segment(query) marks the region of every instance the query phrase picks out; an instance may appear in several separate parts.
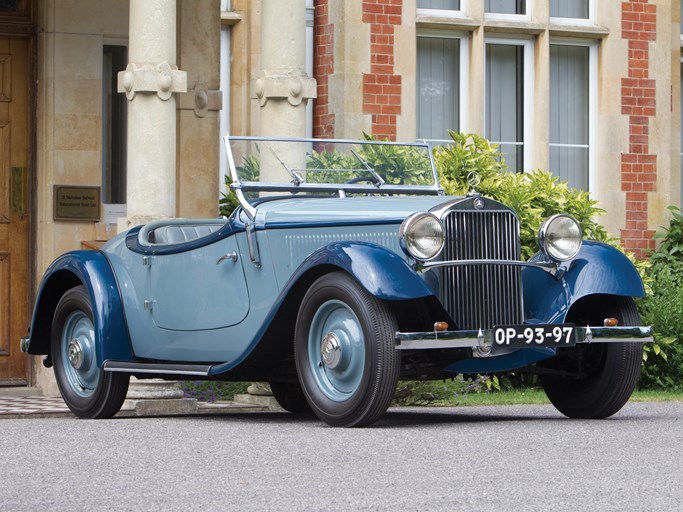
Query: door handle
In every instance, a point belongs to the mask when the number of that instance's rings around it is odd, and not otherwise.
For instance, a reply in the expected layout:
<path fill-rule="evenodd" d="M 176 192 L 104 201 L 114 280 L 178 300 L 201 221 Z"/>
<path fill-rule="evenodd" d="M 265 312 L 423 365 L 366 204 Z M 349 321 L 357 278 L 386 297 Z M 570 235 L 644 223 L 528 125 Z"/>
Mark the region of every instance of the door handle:
<path fill-rule="evenodd" d="M 230 259 L 234 262 L 237 262 L 238 258 L 238 256 L 236 252 L 232 252 L 223 255 L 217 260 L 216 265 L 218 265 L 227 260 Z"/>

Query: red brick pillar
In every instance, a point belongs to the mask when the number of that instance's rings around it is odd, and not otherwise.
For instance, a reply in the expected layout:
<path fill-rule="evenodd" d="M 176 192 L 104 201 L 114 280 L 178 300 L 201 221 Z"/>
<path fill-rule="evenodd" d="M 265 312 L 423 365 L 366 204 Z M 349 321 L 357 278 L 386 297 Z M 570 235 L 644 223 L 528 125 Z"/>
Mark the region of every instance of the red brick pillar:
<path fill-rule="evenodd" d="M 315 9 L 314 20 L 314 50 L 313 75 L 317 82 L 317 97 L 314 101 L 313 112 L 313 136 L 319 138 L 335 138 L 334 115 L 330 110 L 329 99 L 329 77 L 334 73 L 334 25 L 329 22 L 329 0 L 315 0 L 314 5 Z"/>
<path fill-rule="evenodd" d="M 394 75 L 394 27 L 401 24 L 402 6 L 404 0 L 363 0 L 362 21 L 371 25 L 371 34 L 370 46 L 371 62 L 370 73 L 363 75 L 363 113 L 372 115 L 372 134 L 379 138 L 396 139 L 396 116 L 401 113 L 401 75 Z"/>
<path fill-rule="evenodd" d="M 650 4 L 648 0 L 632 0 L 622 2 L 622 38 L 628 41 L 628 77 L 621 80 L 621 114 L 629 116 L 629 151 L 621 156 L 621 189 L 626 195 L 626 228 L 621 231 L 622 243 L 627 250 L 633 251 L 638 258 L 646 258 L 648 249 L 654 249 L 653 230 L 648 229 L 648 192 L 656 191 L 657 165 L 657 155 L 649 153 L 649 122 L 656 114 L 656 80 L 649 77 L 649 42 L 656 40 L 656 5 Z"/>

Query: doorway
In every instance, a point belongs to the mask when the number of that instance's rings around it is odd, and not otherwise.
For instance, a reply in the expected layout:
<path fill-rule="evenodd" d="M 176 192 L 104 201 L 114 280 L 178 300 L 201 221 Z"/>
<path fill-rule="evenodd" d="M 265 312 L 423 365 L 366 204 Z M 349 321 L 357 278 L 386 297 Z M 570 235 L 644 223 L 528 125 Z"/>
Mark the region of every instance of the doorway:
<path fill-rule="evenodd" d="M 29 37 L 0 36 L 0 386 L 22 386 L 28 384 L 28 356 L 20 351 L 19 340 L 25 335 L 29 319 L 29 294 L 30 272 L 29 231 L 31 170 L 29 166 L 30 108 L 29 77 L 31 69 L 30 42 Z"/>

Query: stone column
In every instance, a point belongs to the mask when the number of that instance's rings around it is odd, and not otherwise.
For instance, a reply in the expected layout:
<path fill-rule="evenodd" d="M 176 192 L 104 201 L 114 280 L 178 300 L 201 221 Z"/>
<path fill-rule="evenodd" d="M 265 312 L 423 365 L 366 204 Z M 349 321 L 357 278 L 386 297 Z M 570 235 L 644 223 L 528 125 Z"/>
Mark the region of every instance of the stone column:
<path fill-rule="evenodd" d="M 306 106 L 308 100 L 316 97 L 316 81 L 306 74 L 306 0 L 261 0 L 261 70 L 252 83 L 252 97 L 257 99 L 260 107 L 261 136 L 302 138 L 306 136 Z M 301 169 L 305 166 L 305 145 L 271 145 L 279 156 L 267 151 L 261 151 L 261 181 L 291 181 L 290 177 L 282 167 L 278 160 L 286 161 L 291 167 Z M 267 405 L 272 409 L 279 409 L 271 397 L 263 398 L 271 393 L 267 383 L 252 383 L 246 397 L 250 402 Z M 266 402 L 253 402 L 258 399 Z"/>
<path fill-rule="evenodd" d="M 306 137 L 306 106 L 308 99 L 316 97 L 316 81 L 306 75 L 306 5 L 305 0 L 262 0 L 261 19 L 261 69 L 252 84 L 252 97 L 257 98 L 260 108 L 260 117 L 261 135 L 276 137 Z M 291 179 L 272 153 L 261 152 L 261 181 L 287 181 Z M 280 159 L 286 162 L 292 167 L 301 169 L 304 163 L 305 148 L 292 148 L 291 143 L 276 150 Z"/>
<path fill-rule="evenodd" d="M 179 71 L 176 65 L 176 0 L 130 0 L 129 37 L 129 63 L 126 70 L 118 74 L 118 92 L 125 93 L 128 100 L 127 149 L 127 218 L 119 220 L 119 232 L 157 219 L 176 217 L 176 94 L 188 91 L 185 71 Z M 124 409 L 132 409 L 139 415 L 185 414 L 196 412 L 196 401 L 183 399 L 177 383 L 155 380 L 142 382 L 133 378 Z"/>
<path fill-rule="evenodd" d="M 118 74 L 118 92 L 124 92 L 129 100 L 127 146 L 127 218 L 119 222 L 119 231 L 156 219 L 176 217 L 176 100 L 174 94 L 187 91 L 186 73 L 176 68 L 176 0 L 130 0 L 129 63 L 126 70 Z"/>

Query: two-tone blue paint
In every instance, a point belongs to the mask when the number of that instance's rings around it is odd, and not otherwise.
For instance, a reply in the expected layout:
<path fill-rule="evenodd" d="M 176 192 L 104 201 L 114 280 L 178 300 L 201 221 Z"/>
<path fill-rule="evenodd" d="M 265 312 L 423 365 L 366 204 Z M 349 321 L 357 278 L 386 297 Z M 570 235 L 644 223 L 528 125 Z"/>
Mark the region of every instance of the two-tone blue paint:
<path fill-rule="evenodd" d="M 549 273 L 535 267 L 526 267 L 522 274 L 524 290 L 525 317 L 539 323 L 563 323 L 572 305 L 580 299 L 590 295 L 601 294 L 631 297 L 641 297 L 645 295 L 644 287 L 638 271 L 626 256 L 615 248 L 605 244 L 585 240 L 577 256 L 565 264 L 566 269 L 559 279 Z"/>
<path fill-rule="evenodd" d="M 41 283 L 30 329 L 29 354 L 50 354 L 52 320 L 57 303 L 65 291 L 74 286 L 84 285 L 91 298 L 94 317 L 93 321 L 96 331 L 96 341 L 97 361 L 99 366 L 108 359 L 131 360 L 133 356 L 121 295 L 111 265 L 104 253 L 96 251 L 73 251 L 60 256 L 48 267 Z"/>
<path fill-rule="evenodd" d="M 354 276 L 367 291 L 383 300 L 395 301 L 437 296 L 433 288 L 409 266 L 397 245 L 399 220 L 412 211 L 425 211 L 449 198 L 385 198 L 388 206 L 380 213 L 372 211 L 373 198 L 322 199 L 296 199 L 266 202 L 259 208 L 252 232 L 260 251 L 261 267 L 251 264 L 244 221 L 237 211 L 220 231 L 185 244 L 166 245 L 140 244 L 138 227 L 104 245 L 104 253 L 79 251 L 62 256 L 49 268 L 42 285 L 31 332 L 31 353 L 49 350 L 49 335 L 52 312 L 66 276 L 85 284 L 93 300 L 98 343 L 98 363 L 108 359 L 216 363 L 211 374 L 225 373 L 246 359 L 258 344 L 297 282 L 308 277 L 339 268 Z M 637 271 L 622 253 L 604 244 L 586 242 L 578 256 L 568 263 L 560 278 L 539 268 L 528 267 L 522 272 L 526 316 L 528 322 L 561 323 L 576 300 L 592 294 L 643 296 L 644 290 Z M 555 352 L 521 350 L 504 356 L 460 362 L 448 368 L 453 371 L 480 373 L 515 369 L 551 355 Z M 216 260 L 223 254 L 237 252 L 238 262 L 227 261 L 216 267 Z M 184 297 L 183 308 L 175 318 L 173 311 L 173 297 Z M 305 218 L 308 227 L 303 233 L 298 229 Z M 187 293 L 200 280 L 195 293 Z M 313 216 L 326 207 L 323 215 Z M 335 224 L 334 218 L 345 220 Z"/>
<path fill-rule="evenodd" d="M 525 312 L 525 321 L 529 323 L 563 323 L 572 306 L 585 297 L 598 294 L 631 297 L 641 297 L 646 294 L 638 271 L 626 256 L 615 248 L 605 244 L 585 240 L 578 255 L 567 263 L 565 271 L 558 277 L 537 267 L 526 267 L 522 272 Z M 556 355 L 556 348 L 529 348 L 521 349 L 498 356 L 483 358 L 472 358 L 460 361 L 448 366 L 446 370 L 458 373 L 483 374 L 510 371 L 528 366 Z M 532 261 L 541 257 L 537 255 Z"/>

